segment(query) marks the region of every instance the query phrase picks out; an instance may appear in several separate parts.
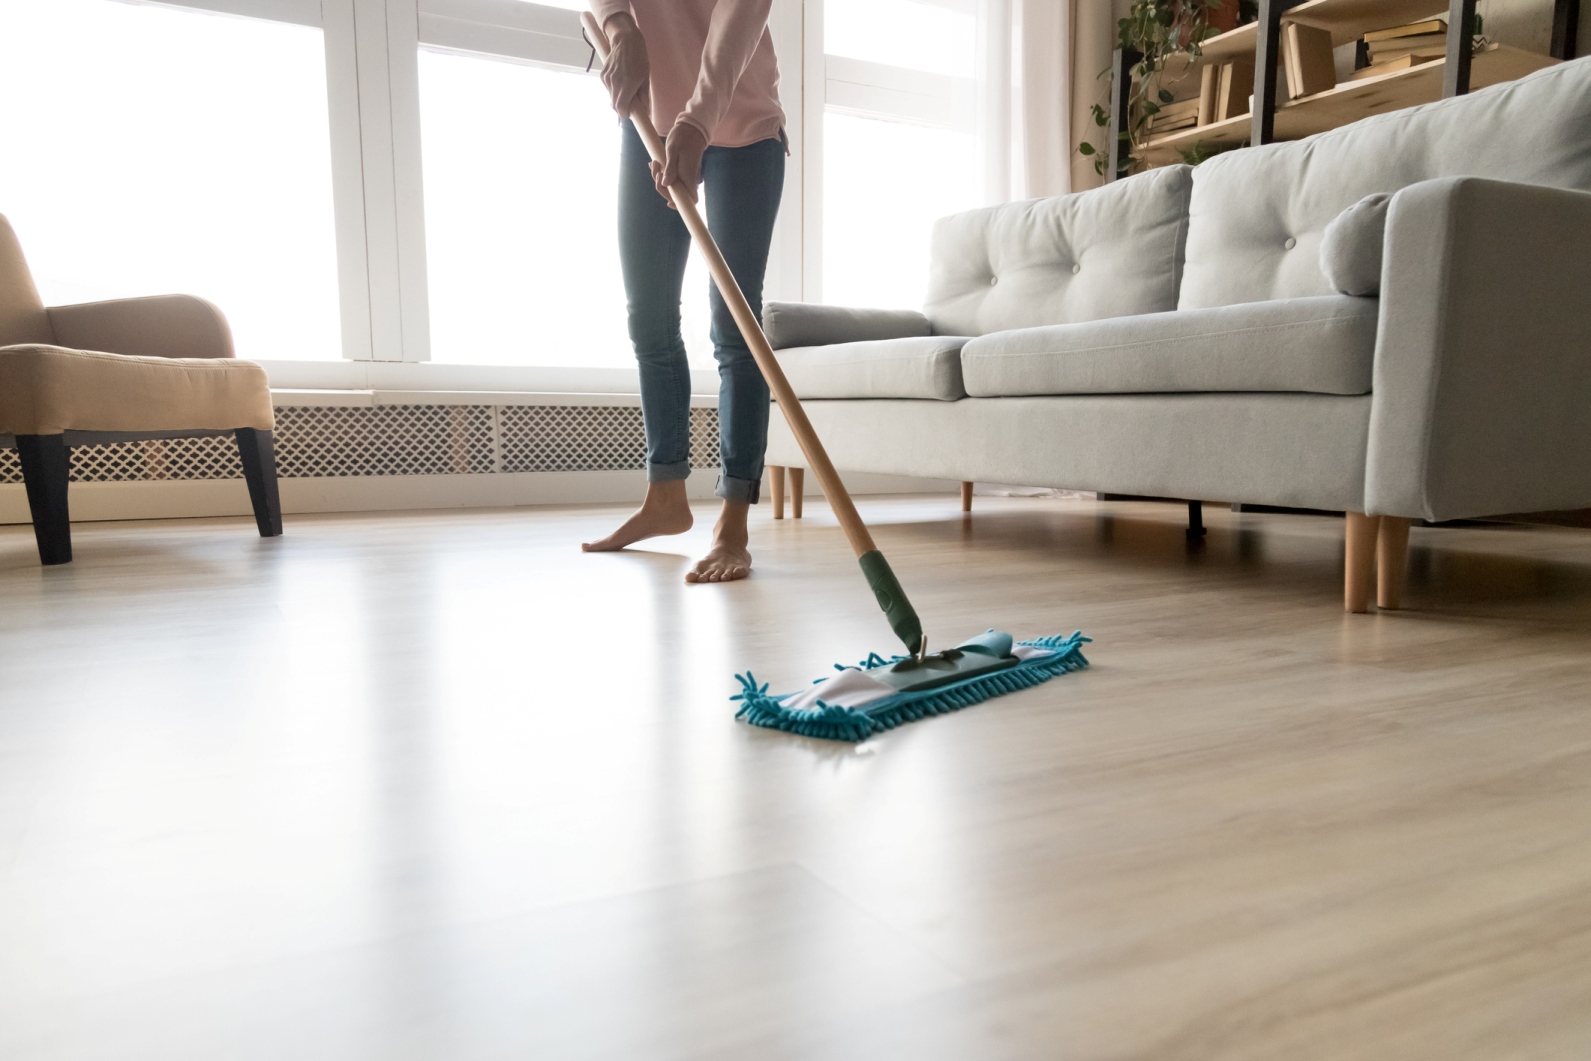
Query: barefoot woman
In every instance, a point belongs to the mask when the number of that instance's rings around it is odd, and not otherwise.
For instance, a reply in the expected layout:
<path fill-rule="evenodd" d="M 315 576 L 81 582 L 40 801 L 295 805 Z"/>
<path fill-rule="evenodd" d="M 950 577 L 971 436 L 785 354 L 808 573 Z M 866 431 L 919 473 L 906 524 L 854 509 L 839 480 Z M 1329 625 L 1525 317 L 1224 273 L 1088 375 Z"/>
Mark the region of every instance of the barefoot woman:
<path fill-rule="evenodd" d="M 588 551 L 615 550 L 649 537 L 685 532 L 693 525 L 685 487 L 689 466 L 690 374 L 680 328 L 680 299 L 690 240 L 683 222 L 667 202 L 665 188 L 673 186 L 695 199 L 698 184 L 705 183 L 707 223 L 754 311 L 760 312 L 763 278 L 785 173 L 784 118 L 777 96 L 778 73 L 767 21 L 771 0 L 591 0 L 613 48 L 602 78 L 620 115 L 646 105 L 658 130 L 667 130 L 665 164 L 653 165 L 633 125 L 623 121 L 618 225 L 630 336 L 637 357 L 646 437 L 648 489 L 642 508 L 609 537 L 583 546 Z M 710 551 L 686 577 L 688 581 L 725 581 L 747 577 L 751 568 L 747 527 L 748 507 L 758 500 L 770 406 L 769 391 L 717 288 L 711 290 L 711 335 L 720 376 L 719 419 L 722 467 L 715 493 L 724 500 Z"/>

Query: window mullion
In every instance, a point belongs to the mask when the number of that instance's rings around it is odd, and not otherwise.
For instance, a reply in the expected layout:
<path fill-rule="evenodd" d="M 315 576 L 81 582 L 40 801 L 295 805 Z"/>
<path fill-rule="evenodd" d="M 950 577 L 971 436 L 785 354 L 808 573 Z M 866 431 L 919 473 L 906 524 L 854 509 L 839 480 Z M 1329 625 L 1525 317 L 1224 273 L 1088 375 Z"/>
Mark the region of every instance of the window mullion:
<path fill-rule="evenodd" d="M 800 84 L 801 108 L 801 220 L 803 232 L 802 299 L 819 303 L 823 298 L 823 206 L 824 156 L 824 115 L 826 107 L 826 67 L 824 25 L 824 0 L 802 0 L 804 26 Z"/>
<path fill-rule="evenodd" d="M 399 304 L 403 361 L 430 361 L 429 312 L 421 142 L 418 58 L 418 0 L 387 0 L 387 47 L 393 153 L 392 160 L 399 271 Z"/>
<path fill-rule="evenodd" d="M 383 361 L 424 361 L 430 358 L 419 121 L 416 6 L 414 0 L 325 0 L 330 91 L 332 96 L 334 159 L 345 305 L 343 313 L 346 348 L 350 357 Z"/>
<path fill-rule="evenodd" d="M 338 261 L 339 288 L 343 357 L 368 362 L 374 355 L 372 343 L 372 319 L 358 74 L 355 39 L 354 0 L 323 0 L 323 29 L 325 44 L 334 207 Z"/>

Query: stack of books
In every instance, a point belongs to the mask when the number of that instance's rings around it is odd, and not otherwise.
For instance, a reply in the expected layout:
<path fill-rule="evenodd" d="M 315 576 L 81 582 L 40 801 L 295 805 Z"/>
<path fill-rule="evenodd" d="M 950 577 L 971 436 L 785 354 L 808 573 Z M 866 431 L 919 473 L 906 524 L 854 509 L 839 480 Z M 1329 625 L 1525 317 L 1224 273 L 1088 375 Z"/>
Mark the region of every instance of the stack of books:
<path fill-rule="evenodd" d="M 1159 111 L 1150 117 L 1148 126 L 1151 135 L 1160 135 L 1195 126 L 1198 122 L 1200 107 L 1200 99 L 1194 98 L 1167 104 L 1161 104 Z"/>
<path fill-rule="evenodd" d="M 1367 33 L 1364 38 L 1369 53 L 1370 65 L 1355 72 L 1354 79 L 1374 77 L 1444 58 L 1446 53 L 1447 22 L 1439 18 Z"/>

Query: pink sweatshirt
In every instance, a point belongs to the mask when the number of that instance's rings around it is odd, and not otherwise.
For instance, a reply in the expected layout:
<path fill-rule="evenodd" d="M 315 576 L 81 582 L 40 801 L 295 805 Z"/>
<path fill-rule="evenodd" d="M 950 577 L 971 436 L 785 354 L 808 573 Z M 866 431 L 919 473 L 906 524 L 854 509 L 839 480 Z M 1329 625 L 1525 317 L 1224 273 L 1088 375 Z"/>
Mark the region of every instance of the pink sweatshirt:
<path fill-rule="evenodd" d="M 649 61 L 652 119 L 660 134 L 665 136 L 678 120 L 700 129 L 712 146 L 737 147 L 778 136 L 785 121 L 778 97 L 778 68 L 767 24 L 772 0 L 590 0 L 591 8 L 600 25 L 615 13 L 630 12 L 646 41 Z"/>

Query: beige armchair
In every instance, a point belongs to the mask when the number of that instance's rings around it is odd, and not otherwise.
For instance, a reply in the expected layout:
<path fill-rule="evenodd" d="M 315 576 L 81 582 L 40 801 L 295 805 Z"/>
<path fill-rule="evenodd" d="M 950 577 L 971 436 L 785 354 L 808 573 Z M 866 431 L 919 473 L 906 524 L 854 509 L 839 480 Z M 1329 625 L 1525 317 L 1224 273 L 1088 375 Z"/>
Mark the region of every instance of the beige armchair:
<path fill-rule="evenodd" d="M 0 215 L 0 448 L 16 448 L 21 463 L 41 562 L 46 565 L 68 563 L 72 558 L 67 497 L 71 447 L 115 442 L 231 435 L 235 436 L 260 536 L 282 534 L 273 438 L 274 418 L 266 375 L 258 365 L 235 359 L 228 324 L 216 306 L 193 296 L 171 295 L 45 308 L 42 304 L 9 221 Z"/>

